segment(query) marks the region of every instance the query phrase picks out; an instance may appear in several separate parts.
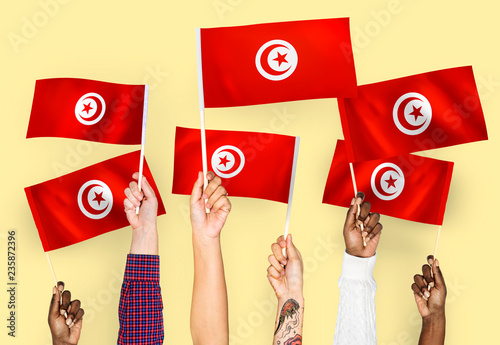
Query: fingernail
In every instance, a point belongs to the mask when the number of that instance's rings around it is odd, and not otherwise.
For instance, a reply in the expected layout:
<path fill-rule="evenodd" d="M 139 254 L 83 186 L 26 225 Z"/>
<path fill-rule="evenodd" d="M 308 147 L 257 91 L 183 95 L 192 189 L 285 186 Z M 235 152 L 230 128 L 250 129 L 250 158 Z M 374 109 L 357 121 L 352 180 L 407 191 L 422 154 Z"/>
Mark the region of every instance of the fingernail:
<path fill-rule="evenodd" d="M 286 260 L 284 260 L 280 263 L 284 266 L 286 266 L 287 263 Z"/>
<path fill-rule="evenodd" d="M 281 271 L 281 276 L 284 276 L 285 274 L 285 272 L 283 271 Z"/>
<path fill-rule="evenodd" d="M 436 258 L 435 262 L 436 260 L 436 266 L 439 267 L 439 262 Z"/>
<path fill-rule="evenodd" d="M 64 315 L 66 312 L 64 309 L 60 309 L 60 315 Z"/>
<path fill-rule="evenodd" d="M 208 203 L 204 206 L 208 209 L 210 209 L 212 206 Z"/>
<path fill-rule="evenodd" d="M 434 282 L 430 282 L 429 285 L 430 288 L 428 289 L 431 290 L 429 289 L 435 286 L 435 283 Z"/>
<path fill-rule="evenodd" d="M 351 202 L 351 206 L 354 205 L 355 201 L 355 198 L 353 198 Z"/>
<path fill-rule="evenodd" d="M 74 321 L 70 324 L 72 325 L 69 325 L 69 328 L 72 328 L 74 326 L 75 322 Z"/>
<path fill-rule="evenodd" d="M 203 198 L 206 199 L 208 199 L 208 195 L 207 194 L 203 194 Z"/>
<path fill-rule="evenodd" d="M 282 247 L 286 247 L 286 242 L 284 241 L 280 241 L 280 246 Z"/>
<path fill-rule="evenodd" d="M 427 291 L 424 291 L 424 296 L 427 298 L 431 297 L 430 296 L 430 295 L 429 291 L 425 290 Z"/>
<path fill-rule="evenodd" d="M 57 289 L 54 285 L 53 290 L 53 294 L 56 294 L 57 290 Z"/>
<path fill-rule="evenodd" d="M 428 298 L 424 295 L 422 295 L 423 299 L 426 301 L 428 301 Z"/>
<path fill-rule="evenodd" d="M 72 322 L 72 320 L 70 316 L 66 321 L 66 324 L 69 326 Z"/>

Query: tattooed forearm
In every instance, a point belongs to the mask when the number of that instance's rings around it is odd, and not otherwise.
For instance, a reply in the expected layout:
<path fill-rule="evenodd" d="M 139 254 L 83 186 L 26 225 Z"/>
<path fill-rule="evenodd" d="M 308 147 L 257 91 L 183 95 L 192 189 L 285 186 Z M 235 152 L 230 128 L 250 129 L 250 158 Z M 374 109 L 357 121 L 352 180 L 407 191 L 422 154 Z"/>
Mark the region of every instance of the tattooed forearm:
<path fill-rule="evenodd" d="M 302 336 L 300 334 L 296 334 L 293 338 L 289 338 L 289 339 L 285 341 L 284 345 L 302 345 Z"/>
<path fill-rule="evenodd" d="M 286 319 L 289 318 L 293 319 L 294 315 L 298 312 L 300 307 L 298 303 L 298 302 L 293 299 L 288 299 L 284 304 L 280 313 L 279 320 L 279 322 L 275 331 L 274 335 L 276 335 L 283 325 Z"/>

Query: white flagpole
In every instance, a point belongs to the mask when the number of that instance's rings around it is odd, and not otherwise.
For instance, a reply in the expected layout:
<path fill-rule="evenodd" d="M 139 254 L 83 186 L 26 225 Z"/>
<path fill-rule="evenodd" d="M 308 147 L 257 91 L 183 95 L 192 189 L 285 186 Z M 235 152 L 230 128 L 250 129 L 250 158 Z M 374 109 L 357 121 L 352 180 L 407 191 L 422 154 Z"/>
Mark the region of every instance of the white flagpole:
<path fill-rule="evenodd" d="M 145 85 L 144 95 L 143 118 L 142 126 L 141 147 L 140 157 L 139 174 L 138 183 L 139 191 L 141 191 L 143 170 L 144 154 L 146 134 L 147 115 L 148 109 L 148 102 L 149 86 Z M 136 210 L 136 214 L 139 214 L 139 207 L 137 207 Z"/>
<path fill-rule="evenodd" d="M 353 167 L 353 163 L 349 163 L 351 175 L 354 191 L 354 197 L 356 197 L 357 193 L 357 186 L 354 171 Z M 361 232 L 363 232 L 364 228 L 364 224 L 360 222 Z M 366 242 L 364 236 L 363 239 L 363 244 L 366 248 Z M 357 217 L 359 217 L 360 211 L 360 207 L 358 207 Z"/>
<path fill-rule="evenodd" d="M 54 269 L 53 268 L 50 258 L 48 254 L 48 252 L 45 252 L 51 272 L 54 280 L 55 285 L 57 288 L 57 281 Z"/>
<path fill-rule="evenodd" d="M 293 196 L 295 178 L 296 172 L 296 168 L 298 157 L 299 147 L 300 141 L 300 137 L 296 137 L 295 139 L 295 143 L 293 161 L 292 172 L 290 184 L 289 196 L 287 208 L 286 220 L 285 225 L 284 236 L 285 242 L 289 232 L 289 226 Z M 286 257 L 286 248 L 283 248 L 282 251 L 284 256 Z"/>
<path fill-rule="evenodd" d="M 438 229 L 437 237 L 436 239 L 434 252 L 433 256 L 434 254 L 434 259 L 436 259 L 436 257 L 438 246 L 441 230 L 442 226 L 439 226 Z M 431 271 L 432 273 L 432 270 Z"/>
<path fill-rule="evenodd" d="M 205 129 L 204 96 L 203 80 L 202 67 L 201 36 L 201 32 L 200 28 L 196 28 L 196 30 L 197 70 L 199 97 L 200 121 L 201 144 L 202 146 L 202 162 L 204 182 L 204 190 L 208 184 L 207 176 L 208 168 L 207 160 L 206 137 Z M 207 208 L 206 211 L 208 213 L 211 211 Z M 204 201 L 207 202 L 207 200 Z"/>

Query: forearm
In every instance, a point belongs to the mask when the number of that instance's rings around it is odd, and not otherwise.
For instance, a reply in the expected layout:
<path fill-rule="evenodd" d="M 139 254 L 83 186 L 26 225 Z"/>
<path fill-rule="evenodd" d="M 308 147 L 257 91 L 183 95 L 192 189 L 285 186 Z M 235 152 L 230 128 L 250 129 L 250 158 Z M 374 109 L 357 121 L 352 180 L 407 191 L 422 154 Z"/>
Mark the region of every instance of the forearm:
<path fill-rule="evenodd" d="M 153 345 L 162 344 L 164 337 L 161 290 L 159 283 L 160 279 L 159 274 L 159 257 L 152 255 L 128 255 L 121 292 L 119 306 L 119 321 L 120 327 L 119 331 L 118 344 L 127 344 L 134 343 L 149 344 Z"/>
<path fill-rule="evenodd" d="M 433 315 L 423 318 L 422 323 L 422 329 L 419 341 L 419 345 L 443 345 L 445 336 L 445 328 L 446 322 L 444 310 L 438 315 Z"/>
<path fill-rule="evenodd" d="M 223 345 L 228 344 L 229 340 L 228 319 L 228 305 L 223 263 L 220 242 L 220 238 L 208 238 L 193 234 L 194 272 L 194 277 L 193 292 L 191 310 L 191 333 L 194 345 L 199 345 L 214 344 Z"/>
<path fill-rule="evenodd" d="M 339 282 L 340 293 L 336 327 L 334 339 L 334 345 L 355 345 L 359 344 L 370 345 L 377 345 L 375 315 L 375 300 L 376 284 L 373 278 L 372 274 L 376 258 L 376 256 L 369 258 L 360 258 L 344 253 L 342 272 Z"/>
<path fill-rule="evenodd" d="M 130 250 L 130 254 L 158 255 L 158 235 L 156 225 L 154 227 L 138 228 L 132 231 L 132 238 Z"/>
<path fill-rule="evenodd" d="M 273 345 L 302 345 L 302 334 L 304 310 L 304 299 L 302 293 L 293 293 L 285 296 L 281 296 L 278 300 L 278 307 L 275 325 L 275 331 L 273 341 Z"/>

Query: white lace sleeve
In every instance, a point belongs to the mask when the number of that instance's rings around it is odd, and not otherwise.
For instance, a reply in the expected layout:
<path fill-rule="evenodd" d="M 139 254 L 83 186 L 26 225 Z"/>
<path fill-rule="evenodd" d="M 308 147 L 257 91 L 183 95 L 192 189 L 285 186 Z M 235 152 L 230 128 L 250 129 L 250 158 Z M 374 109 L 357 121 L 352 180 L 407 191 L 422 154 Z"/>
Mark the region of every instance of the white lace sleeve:
<path fill-rule="evenodd" d="M 369 258 L 361 258 L 352 256 L 344 252 L 342 272 L 339 282 L 340 294 L 336 328 L 334 339 L 334 345 L 376 345 L 375 299 L 376 283 L 373 277 L 373 270 L 376 259 L 376 255 Z"/>

